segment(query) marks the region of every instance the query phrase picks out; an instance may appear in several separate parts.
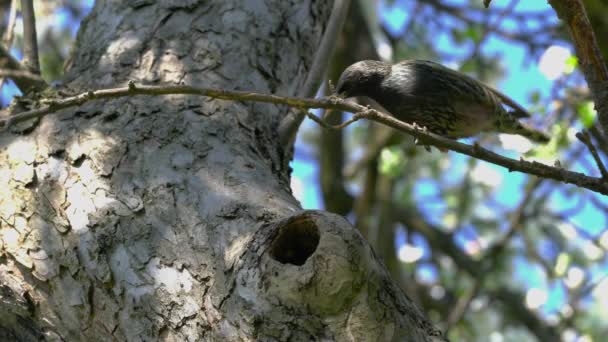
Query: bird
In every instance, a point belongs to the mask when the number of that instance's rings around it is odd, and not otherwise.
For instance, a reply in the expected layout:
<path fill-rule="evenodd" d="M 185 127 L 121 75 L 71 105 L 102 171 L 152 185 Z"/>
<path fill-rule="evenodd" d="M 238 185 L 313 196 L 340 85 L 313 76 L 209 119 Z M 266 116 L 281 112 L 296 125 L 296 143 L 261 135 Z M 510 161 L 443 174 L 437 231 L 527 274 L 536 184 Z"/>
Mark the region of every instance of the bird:
<path fill-rule="evenodd" d="M 359 97 L 364 96 L 370 98 L 399 120 L 426 128 L 430 132 L 453 139 L 471 137 L 483 132 L 496 132 L 520 135 L 538 143 L 546 143 L 551 139 L 547 134 L 519 121 L 519 119 L 531 117 L 528 111 L 507 96 L 495 89 L 469 76 L 431 61 L 412 59 L 393 64 L 380 61 L 366 60 L 357 62 L 347 67 L 342 73 L 335 88 L 335 94 L 342 98 Z"/>

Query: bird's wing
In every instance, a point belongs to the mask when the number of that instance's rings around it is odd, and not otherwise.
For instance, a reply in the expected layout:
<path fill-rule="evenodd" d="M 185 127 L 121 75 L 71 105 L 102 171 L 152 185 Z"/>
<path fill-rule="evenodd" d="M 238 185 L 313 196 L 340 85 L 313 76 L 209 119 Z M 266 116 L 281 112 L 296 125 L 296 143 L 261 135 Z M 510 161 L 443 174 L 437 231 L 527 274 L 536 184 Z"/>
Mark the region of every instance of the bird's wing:
<path fill-rule="evenodd" d="M 497 90 L 469 76 L 434 62 L 419 60 L 407 60 L 399 63 L 400 64 L 407 65 L 410 70 L 416 70 L 410 77 L 416 77 L 420 79 L 415 82 L 417 88 L 415 90 L 418 95 L 426 95 L 440 99 L 444 96 L 443 92 L 455 94 L 461 99 L 468 99 L 474 102 L 484 102 L 490 105 L 498 105 L 497 101 L 514 109 L 513 115 L 518 118 L 530 117 L 529 112 L 511 98 Z"/>

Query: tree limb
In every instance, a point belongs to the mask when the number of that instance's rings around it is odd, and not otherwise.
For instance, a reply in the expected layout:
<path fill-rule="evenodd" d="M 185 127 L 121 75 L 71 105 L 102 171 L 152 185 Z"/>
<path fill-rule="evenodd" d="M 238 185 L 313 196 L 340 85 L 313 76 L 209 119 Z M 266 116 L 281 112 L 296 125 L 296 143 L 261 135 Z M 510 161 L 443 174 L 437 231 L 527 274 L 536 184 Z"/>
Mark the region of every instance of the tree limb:
<path fill-rule="evenodd" d="M 4 45 L 9 49 L 12 44 L 14 36 L 14 30 L 16 21 L 17 13 L 17 0 L 11 0 L 9 15 L 7 26 L 2 38 Z M 4 76 L 0 78 L 0 89 L 2 88 L 6 80 Z"/>
<path fill-rule="evenodd" d="M 588 85 L 591 90 L 600 122 L 604 132 L 608 132 L 608 68 L 600 52 L 594 32 L 588 17 L 582 0 L 550 0 L 549 2 L 561 20 L 565 21 L 575 46 L 580 65 Z"/>
<path fill-rule="evenodd" d="M 23 67 L 9 52 L 4 46 L 0 45 L 0 68 L 5 70 L 7 72 L 14 69 L 15 73 L 11 75 L 6 75 L 6 77 L 10 77 L 15 83 L 20 90 L 24 93 L 26 93 L 31 90 L 42 91 L 48 87 L 47 83 L 43 79 L 39 78 L 38 79 L 30 77 L 32 73 Z"/>
<path fill-rule="evenodd" d="M 22 63 L 26 69 L 35 74 L 40 74 L 40 70 L 37 39 L 35 14 L 32 0 L 21 0 L 21 5 L 23 21 L 24 38 L 23 49 L 24 55 Z"/>
<path fill-rule="evenodd" d="M 85 92 L 68 98 L 47 100 L 42 107 L 10 116 L 0 119 L 0 129 L 5 129 L 16 123 L 43 116 L 64 109 L 81 105 L 92 100 L 124 97 L 138 95 L 166 95 L 177 94 L 205 96 L 225 100 L 250 101 L 288 105 L 299 108 L 319 108 L 339 110 L 355 113 L 352 118 L 339 125 L 333 126 L 327 124 L 321 119 L 307 112 L 307 115 L 325 127 L 336 129 L 340 129 L 358 120 L 363 119 L 373 120 L 415 137 L 423 144 L 435 146 L 442 149 L 447 149 L 505 167 L 510 171 L 517 171 L 582 187 L 608 196 L 608 184 L 605 180 L 533 161 L 517 160 L 505 157 L 483 148 L 477 144 L 469 145 L 429 132 L 415 125 L 402 122 L 391 116 L 363 106 L 335 97 L 330 97 L 315 99 L 282 96 L 242 91 L 233 91 L 210 88 L 201 88 L 181 85 L 175 86 L 159 86 L 137 85 L 130 81 L 128 87 L 105 89 Z"/>
<path fill-rule="evenodd" d="M 344 24 L 348 11 L 350 0 L 334 0 L 334 6 L 332 10 L 326 30 L 322 38 L 318 51 L 315 56 L 311 69 L 303 86 L 298 93 L 298 97 L 314 97 L 329 63 L 330 58 L 341 30 Z M 279 138 L 282 145 L 287 145 L 293 143 L 299 127 L 305 116 L 299 111 L 291 111 L 286 117 L 281 120 L 278 131 Z"/>
<path fill-rule="evenodd" d="M 450 257 L 458 267 L 468 273 L 471 277 L 478 278 L 484 269 L 483 261 L 479 261 L 475 260 L 465 253 L 454 243 L 452 234 L 446 232 L 439 227 L 434 226 L 425 221 L 422 214 L 415 209 L 409 208 L 399 207 L 394 214 L 405 226 L 421 234 L 427 241 L 434 251 L 438 251 Z M 534 312 L 527 309 L 523 302 L 523 296 L 519 293 L 504 287 L 500 287 L 489 291 L 489 295 L 493 298 L 498 300 L 516 320 L 524 325 L 537 337 L 539 341 L 559 341 L 559 334 L 556 328 L 547 324 L 537 316 Z"/>
<path fill-rule="evenodd" d="M 576 137 L 584 144 L 586 145 L 592 155 L 601 174 L 602 178 L 608 181 L 608 172 L 601 159 L 596 149 L 591 140 L 589 132 L 585 130 L 581 132 L 576 133 Z"/>

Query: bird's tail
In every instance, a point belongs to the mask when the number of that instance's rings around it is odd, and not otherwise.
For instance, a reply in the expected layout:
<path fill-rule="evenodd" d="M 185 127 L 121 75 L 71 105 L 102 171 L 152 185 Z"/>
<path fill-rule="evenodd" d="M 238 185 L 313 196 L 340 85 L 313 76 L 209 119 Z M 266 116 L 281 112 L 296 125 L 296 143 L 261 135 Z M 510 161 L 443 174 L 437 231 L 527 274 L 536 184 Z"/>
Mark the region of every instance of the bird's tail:
<path fill-rule="evenodd" d="M 550 141 L 550 136 L 546 133 L 536 129 L 528 125 L 521 122 L 514 118 L 510 118 L 501 122 L 500 131 L 505 133 L 512 134 L 517 134 L 525 137 L 536 142 L 542 143 L 546 143 Z"/>

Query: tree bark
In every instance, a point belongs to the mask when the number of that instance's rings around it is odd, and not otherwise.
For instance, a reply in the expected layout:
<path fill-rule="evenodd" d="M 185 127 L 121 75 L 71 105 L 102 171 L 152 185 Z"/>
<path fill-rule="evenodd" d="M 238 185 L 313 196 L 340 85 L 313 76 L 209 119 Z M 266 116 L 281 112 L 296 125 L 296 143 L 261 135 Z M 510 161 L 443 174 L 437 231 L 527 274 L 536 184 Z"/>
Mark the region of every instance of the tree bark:
<path fill-rule="evenodd" d="M 318 211 L 302 211 L 289 188 L 289 170 L 283 167 L 286 154 L 278 143 L 276 128 L 287 108 L 268 104 L 227 102 L 191 96 L 137 97 L 99 101 L 31 123 L 18 134 L 0 134 L 0 340 L 191 341 L 283 340 L 432 341 L 443 338 L 395 284 L 359 233 L 342 217 Z M 331 2 L 270 0 L 244 1 L 98 1 L 80 29 L 66 81 L 67 92 L 123 85 L 132 80 L 146 84 L 183 84 L 293 95 L 303 82 L 331 8 Z"/>

